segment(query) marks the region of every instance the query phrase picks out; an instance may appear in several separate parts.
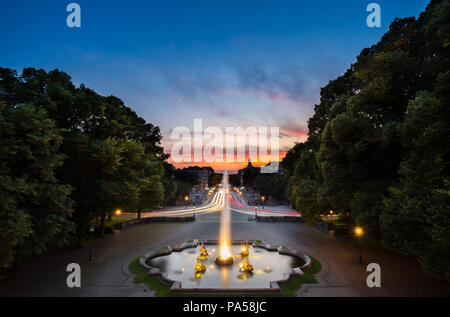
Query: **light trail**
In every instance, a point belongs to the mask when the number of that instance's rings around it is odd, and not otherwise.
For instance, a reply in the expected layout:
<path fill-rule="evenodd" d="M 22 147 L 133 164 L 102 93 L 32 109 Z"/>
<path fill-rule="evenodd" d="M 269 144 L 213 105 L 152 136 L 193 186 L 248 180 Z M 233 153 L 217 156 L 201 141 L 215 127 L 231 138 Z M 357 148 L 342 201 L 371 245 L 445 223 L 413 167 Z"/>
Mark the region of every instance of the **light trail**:
<path fill-rule="evenodd" d="M 228 193 L 223 189 L 219 189 L 213 193 L 206 203 L 195 208 L 195 214 L 200 215 L 222 211 L 225 207 L 226 199 L 230 202 L 230 209 L 233 211 L 250 215 L 255 215 L 255 208 L 250 206 L 246 206 L 243 201 L 237 202 L 242 198 L 235 192 Z M 194 209 L 190 207 L 187 209 L 180 209 L 159 211 L 143 212 L 142 217 L 171 217 L 190 216 L 194 214 Z M 300 217 L 300 214 L 294 211 L 282 211 L 278 210 L 257 208 L 258 216 L 267 217 L 279 215 L 283 216 Z M 135 213 L 123 213 L 122 216 L 135 215 Z"/>
<path fill-rule="evenodd" d="M 228 194 L 228 199 L 231 203 L 232 204 L 231 209 L 234 211 L 243 213 L 251 215 L 255 215 L 255 207 L 245 206 L 237 202 L 233 199 L 232 194 Z M 283 211 L 268 209 L 264 208 L 266 209 L 257 208 L 256 210 L 259 216 L 272 216 L 275 214 L 289 216 L 300 217 L 300 213 L 293 211 Z"/>

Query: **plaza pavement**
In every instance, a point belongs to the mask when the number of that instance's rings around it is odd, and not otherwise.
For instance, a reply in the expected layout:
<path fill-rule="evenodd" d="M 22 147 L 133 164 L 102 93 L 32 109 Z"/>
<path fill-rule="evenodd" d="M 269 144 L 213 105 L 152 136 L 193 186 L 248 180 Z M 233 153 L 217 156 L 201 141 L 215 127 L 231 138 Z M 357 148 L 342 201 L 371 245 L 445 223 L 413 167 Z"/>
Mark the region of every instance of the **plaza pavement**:
<path fill-rule="evenodd" d="M 218 239 L 220 212 L 200 214 L 196 221 L 189 223 L 153 223 L 134 226 L 122 232 L 117 232 L 93 243 L 94 257 L 92 262 L 87 261 L 91 246 L 77 249 L 38 256 L 19 266 L 19 278 L 0 282 L 0 296 L 153 296 L 152 292 L 143 285 L 132 284 L 132 276 L 128 270 L 128 265 L 132 259 L 146 252 L 166 245 L 179 243 L 192 239 Z M 363 248 L 364 265 L 358 263 L 359 248 L 355 241 L 345 237 L 338 237 L 327 231 L 323 231 L 300 223 L 272 223 L 248 221 L 248 215 L 232 211 L 232 239 L 259 239 L 275 245 L 284 245 L 317 258 L 322 264 L 322 271 L 317 275 L 319 284 L 304 284 L 298 292 L 298 296 L 450 296 L 450 286 L 432 279 L 420 270 L 419 264 L 412 258 L 374 249 Z M 73 262 L 80 264 L 82 271 L 82 287 L 71 289 L 66 286 L 66 265 Z M 381 265 L 381 288 L 368 288 L 365 281 L 368 274 L 365 270 L 367 263 L 375 262 Z"/>

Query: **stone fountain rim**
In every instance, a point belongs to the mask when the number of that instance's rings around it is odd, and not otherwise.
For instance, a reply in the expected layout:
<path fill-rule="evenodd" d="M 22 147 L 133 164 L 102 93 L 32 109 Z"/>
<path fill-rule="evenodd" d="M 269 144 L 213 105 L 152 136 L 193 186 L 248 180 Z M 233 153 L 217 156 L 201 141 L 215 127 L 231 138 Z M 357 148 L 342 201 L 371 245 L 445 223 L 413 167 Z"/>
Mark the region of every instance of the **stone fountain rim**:
<path fill-rule="evenodd" d="M 185 242 L 175 246 L 169 246 L 147 253 L 140 257 L 139 264 L 142 268 L 147 269 L 149 276 L 157 277 L 163 282 L 171 286 L 170 291 L 181 293 L 283 293 L 279 285 L 289 281 L 293 276 L 303 276 L 304 274 L 302 270 L 310 267 L 312 264 L 310 257 L 306 255 L 284 246 L 274 246 L 260 240 L 233 240 L 230 244 L 235 245 L 247 243 L 252 245 L 254 247 L 264 248 L 268 251 L 276 251 L 280 254 L 296 257 L 305 261 L 305 264 L 300 267 L 293 268 L 291 273 L 284 273 L 284 278 L 276 281 L 270 281 L 268 288 L 187 288 L 183 288 L 181 281 L 172 280 L 168 278 L 168 274 L 160 271 L 158 268 L 152 267 L 147 264 L 148 260 L 162 256 L 169 255 L 173 252 L 179 252 L 189 248 L 194 248 L 201 244 L 210 245 L 219 245 L 219 240 L 197 240 L 197 239 L 190 242 Z"/>

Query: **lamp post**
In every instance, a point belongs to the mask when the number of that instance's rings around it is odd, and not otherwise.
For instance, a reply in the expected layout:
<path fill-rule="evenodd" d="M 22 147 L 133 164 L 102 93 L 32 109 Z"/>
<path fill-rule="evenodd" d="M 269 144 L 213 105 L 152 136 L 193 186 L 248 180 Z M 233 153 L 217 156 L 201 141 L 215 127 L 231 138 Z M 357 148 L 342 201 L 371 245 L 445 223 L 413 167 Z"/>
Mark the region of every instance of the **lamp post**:
<path fill-rule="evenodd" d="M 89 232 L 90 232 L 91 239 L 93 239 L 93 235 L 95 228 L 94 224 L 93 226 L 92 224 L 89 228 Z M 92 261 L 93 255 L 93 247 L 91 243 L 90 253 L 89 254 L 89 259 L 87 260 Z"/>
<path fill-rule="evenodd" d="M 362 228 L 360 227 L 356 227 L 355 230 L 355 234 L 358 238 L 362 236 L 363 234 L 364 233 Z M 359 242 L 359 263 L 362 263 L 362 253 L 360 241 Z"/>
<path fill-rule="evenodd" d="M 195 203 L 194 202 L 193 211 L 194 221 L 196 218 L 196 213 L 195 215 L 196 209 Z"/>
<path fill-rule="evenodd" d="M 332 210 L 330 210 L 331 223 L 333 223 L 333 217 L 332 219 L 334 211 Z"/>
<path fill-rule="evenodd" d="M 189 196 L 186 195 L 184 198 L 185 202 L 185 206 L 187 210 L 188 200 L 189 202 Z"/>
<path fill-rule="evenodd" d="M 265 197 L 266 196 L 262 196 L 261 198 L 262 202 L 262 209 L 264 209 Z"/>
<path fill-rule="evenodd" d="M 254 209 L 255 207 L 255 221 L 257 217 L 257 208 L 258 210 L 256 203 Z"/>

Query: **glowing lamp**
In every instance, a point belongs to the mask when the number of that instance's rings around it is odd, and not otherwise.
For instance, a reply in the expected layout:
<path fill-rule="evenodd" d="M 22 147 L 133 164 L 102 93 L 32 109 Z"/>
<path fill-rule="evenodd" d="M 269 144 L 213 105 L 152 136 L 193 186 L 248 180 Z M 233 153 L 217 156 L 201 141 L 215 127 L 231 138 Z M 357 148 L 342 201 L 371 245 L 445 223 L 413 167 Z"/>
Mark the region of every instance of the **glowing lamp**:
<path fill-rule="evenodd" d="M 357 227 L 356 226 L 355 231 L 356 236 L 362 236 L 363 234 L 363 229 L 361 227 Z"/>

